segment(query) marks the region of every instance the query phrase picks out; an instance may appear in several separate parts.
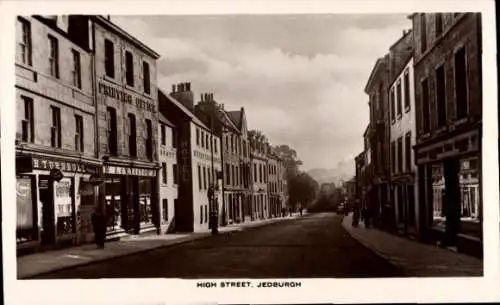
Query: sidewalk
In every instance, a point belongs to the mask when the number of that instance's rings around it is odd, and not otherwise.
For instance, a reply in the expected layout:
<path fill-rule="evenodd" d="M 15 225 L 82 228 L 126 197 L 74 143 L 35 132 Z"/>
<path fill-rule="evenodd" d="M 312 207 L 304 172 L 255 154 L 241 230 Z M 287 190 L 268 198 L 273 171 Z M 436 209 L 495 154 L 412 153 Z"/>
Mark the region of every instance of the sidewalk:
<path fill-rule="evenodd" d="M 164 234 L 158 235 L 154 234 L 138 235 L 132 235 L 118 241 L 108 242 L 104 249 L 97 249 L 95 244 L 88 244 L 76 247 L 38 253 L 22 256 L 17 258 L 17 265 L 18 279 L 26 279 L 38 275 L 64 269 L 112 259 L 169 246 L 185 243 L 209 237 L 212 233 L 208 232 L 177 234 Z M 282 218 L 276 218 L 252 221 L 237 224 L 233 224 L 223 227 L 219 227 L 219 234 L 230 234 L 230 233 L 287 220 L 295 219 L 300 216 L 295 215 Z"/>
<path fill-rule="evenodd" d="M 403 270 L 407 276 L 443 277 L 458 276 L 483 276 L 483 261 L 477 258 L 434 246 L 425 244 L 403 237 L 398 236 L 372 228 L 366 229 L 360 221 L 359 227 L 352 227 L 352 214 L 343 218 L 343 226 L 352 236 L 365 246 Z"/>

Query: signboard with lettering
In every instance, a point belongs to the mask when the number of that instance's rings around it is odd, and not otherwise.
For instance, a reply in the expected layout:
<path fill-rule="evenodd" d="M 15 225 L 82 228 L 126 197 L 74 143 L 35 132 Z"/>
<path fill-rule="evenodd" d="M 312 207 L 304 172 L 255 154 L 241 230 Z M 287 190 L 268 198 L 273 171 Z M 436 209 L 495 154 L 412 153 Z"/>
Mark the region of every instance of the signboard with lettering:
<path fill-rule="evenodd" d="M 156 171 L 155 169 L 135 168 L 130 167 L 110 166 L 105 166 L 103 171 L 107 174 L 121 175 L 138 176 L 156 177 Z"/>
<path fill-rule="evenodd" d="M 140 96 L 136 94 L 134 99 L 132 94 L 120 89 L 114 87 L 108 84 L 99 81 L 98 89 L 99 93 L 111 98 L 118 100 L 122 102 L 131 105 L 135 105 L 139 109 L 147 111 L 154 113 L 156 112 L 156 108 L 155 101 L 149 101 Z"/>
<path fill-rule="evenodd" d="M 72 172 L 87 173 L 95 173 L 98 166 L 84 164 L 82 163 L 71 161 L 54 160 L 32 157 L 32 163 L 33 169 L 46 170 L 58 169 L 62 171 Z"/>

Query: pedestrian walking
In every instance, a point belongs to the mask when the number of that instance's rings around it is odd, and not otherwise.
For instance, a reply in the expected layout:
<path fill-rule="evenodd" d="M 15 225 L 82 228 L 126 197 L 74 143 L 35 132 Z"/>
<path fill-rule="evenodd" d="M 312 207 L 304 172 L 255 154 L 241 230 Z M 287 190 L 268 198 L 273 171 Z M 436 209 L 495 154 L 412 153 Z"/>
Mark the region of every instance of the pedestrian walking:
<path fill-rule="evenodd" d="M 92 222 L 95 238 L 95 242 L 98 248 L 104 248 L 105 234 L 105 228 L 106 228 L 104 216 L 103 216 L 101 211 L 96 207 L 93 213 L 92 214 Z"/>
<path fill-rule="evenodd" d="M 304 215 L 303 214 L 303 208 L 301 207 L 299 208 L 300 216 Z"/>

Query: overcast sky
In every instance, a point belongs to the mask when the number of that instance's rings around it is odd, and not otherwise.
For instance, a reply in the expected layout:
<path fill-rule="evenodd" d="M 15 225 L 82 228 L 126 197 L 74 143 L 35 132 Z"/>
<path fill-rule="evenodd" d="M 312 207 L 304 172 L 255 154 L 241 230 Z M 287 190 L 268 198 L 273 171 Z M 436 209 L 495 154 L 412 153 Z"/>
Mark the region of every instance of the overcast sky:
<path fill-rule="evenodd" d="M 302 169 L 323 168 L 334 168 L 338 162 L 354 157 L 362 150 L 362 134 L 368 122 L 368 98 L 363 90 L 376 59 L 387 53 L 389 46 L 402 36 L 402 31 L 412 26 L 406 15 L 239 15 L 212 16 L 112 16 L 111 20 L 151 47 L 161 55 L 158 65 L 158 85 L 169 93 L 172 84 L 183 81 L 190 81 L 197 101 L 201 92 L 214 92 L 214 98 L 229 110 L 245 108 L 249 129 L 256 129 L 265 133 L 273 145 L 288 144 L 296 150 L 300 159 L 304 162 Z"/>

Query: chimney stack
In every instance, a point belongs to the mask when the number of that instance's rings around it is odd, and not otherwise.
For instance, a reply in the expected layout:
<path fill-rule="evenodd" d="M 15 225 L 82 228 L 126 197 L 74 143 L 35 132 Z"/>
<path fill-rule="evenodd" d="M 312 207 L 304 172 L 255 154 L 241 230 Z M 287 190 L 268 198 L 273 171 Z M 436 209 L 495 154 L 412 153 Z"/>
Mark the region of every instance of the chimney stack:
<path fill-rule="evenodd" d="M 194 111 L 194 96 L 192 92 L 191 91 L 191 83 L 187 82 L 181 82 L 176 85 L 172 85 L 172 91 L 171 96 L 182 104 L 191 111 Z"/>

